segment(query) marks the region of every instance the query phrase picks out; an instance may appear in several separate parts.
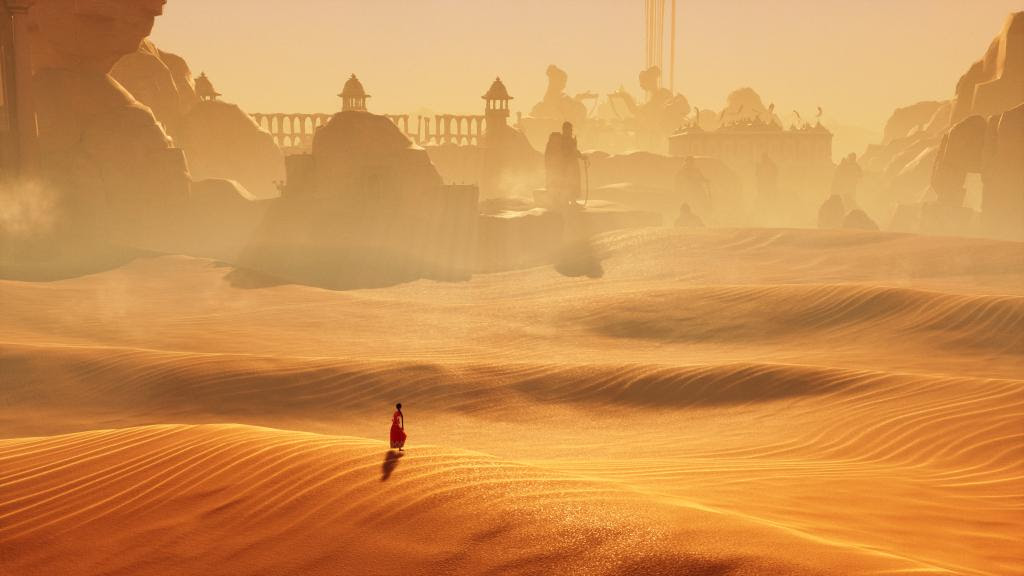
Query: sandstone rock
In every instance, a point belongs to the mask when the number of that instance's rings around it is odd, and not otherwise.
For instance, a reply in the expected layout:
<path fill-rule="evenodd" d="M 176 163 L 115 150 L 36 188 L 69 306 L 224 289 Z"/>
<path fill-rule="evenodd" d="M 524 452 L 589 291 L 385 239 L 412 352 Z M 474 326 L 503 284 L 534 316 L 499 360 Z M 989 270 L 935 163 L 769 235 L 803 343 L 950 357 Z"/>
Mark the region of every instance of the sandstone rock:
<path fill-rule="evenodd" d="M 253 196 L 260 198 L 270 198 L 278 195 L 277 182 L 285 181 L 284 156 L 270 134 L 259 127 L 250 116 L 235 105 L 218 101 L 199 102 L 181 121 L 177 141 L 186 153 L 191 175 L 194 179 L 223 178 L 239 181 Z"/>
<path fill-rule="evenodd" d="M 842 228 L 847 229 L 870 230 L 879 230 L 878 226 L 863 210 L 857 209 L 848 213 L 843 220 L 842 224 Z"/>
<path fill-rule="evenodd" d="M 984 118 L 974 115 L 955 125 L 943 138 L 938 151 L 931 180 L 931 186 L 937 197 L 938 203 L 950 206 L 962 206 L 966 192 L 964 184 L 968 172 L 981 172 L 982 162 L 982 151 L 985 141 L 988 124 Z"/>
<path fill-rule="evenodd" d="M 919 203 L 909 204 L 904 204 L 900 203 L 897 207 L 890 224 L 889 230 L 893 232 L 911 233 L 916 232 L 920 229 L 921 223 L 921 206 Z"/>
<path fill-rule="evenodd" d="M 1024 101 L 1024 12 L 1015 12 L 1008 17 L 1002 31 L 993 41 L 983 58 L 975 63 L 961 78 L 956 87 L 956 100 L 952 116 L 953 122 L 958 122 L 973 114 L 986 116 L 1000 113 L 1011 108 Z"/>
<path fill-rule="evenodd" d="M 997 237 L 1024 240 L 1024 160 L 1024 103 L 1000 115 L 990 118 L 983 159 L 982 177 L 983 181 L 982 226 L 984 231 Z"/>
<path fill-rule="evenodd" d="M 824 229 L 834 229 L 841 228 L 846 214 L 846 208 L 841 196 L 833 194 L 819 207 L 817 223 L 819 228 Z"/>
<path fill-rule="evenodd" d="M 161 14 L 166 0 L 38 0 L 30 10 L 32 36 L 33 64 L 36 69 L 81 69 L 106 74 L 121 57 L 137 50 L 144 38 L 149 37 L 157 16 Z"/>
<path fill-rule="evenodd" d="M 148 40 L 144 40 L 137 50 L 120 58 L 111 70 L 111 75 L 139 101 L 149 107 L 157 119 L 173 137 L 177 138 L 182 118 L 198 103 L 190 69 L 182 58 L 159 50 Z"/>
<path fill-rule="evenodd" d="M 889 196 L 901 202 L 918 202 L 922 195 L 927 189 L 930 183 L 935 161 L 938 156 L 939 144 L 926 147 L 922 150 L 911 160 L 904 165 L 896 175 L 892 177 L 889 186 Z"/>
<path fill-rule="evenodd" d="M 40 162 L 43 175 L 63 191 L 70 205 L 91 207 L 85 211 L 108 219 L 102 229 L 133 243 L 151 245 L 166 244 L 166 234 L 173 223 L 173 212 L 181 210 L 188 197 L 189 185 L 185 160 L 151 113 L 107 74 L 120 57 L 135 52 L 152 28 L 156 16 L 161 13 L 164 0 L 39 0 L 30 11 L 35 79 L 34 90 L 39 131 Z"/>
<path fill-rule="evenodd" d="M 945 103 L 937 101 L 923 101 L 912 105 L 896 109 L 885 125 L 883 136 L 883 145 L 910 135 L 912 131 L 923 129 L 930 124 L 937 112 L 942 108 Z"/>

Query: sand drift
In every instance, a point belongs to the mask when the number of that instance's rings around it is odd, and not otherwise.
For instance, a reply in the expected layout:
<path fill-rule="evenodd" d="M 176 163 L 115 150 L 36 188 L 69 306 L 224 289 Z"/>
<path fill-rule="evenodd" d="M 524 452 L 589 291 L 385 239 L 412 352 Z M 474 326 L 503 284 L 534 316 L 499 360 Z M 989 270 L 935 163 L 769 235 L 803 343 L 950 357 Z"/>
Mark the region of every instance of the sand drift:
<path fill-rule="evenodd" d="M 855 232 L 716 230 L 686 233 L 660 230 L 605 234 L 593 243 L 605 274 L 599 279 L 565 277 L 550 267 L 488 275 L 457 283 L 417 282 L 384 289 L 336 292 L 284 283 L 255 288 L 232 284 L 232 268 L 184 257 L 146 257 L 102 273 L 52 282 L 0 282 L 0 561 L 3 574 L 601 574 L 943 574 L 998 575 L 1022 573 L 1024 469 L 1024 246 L 1018 243 Z M 386 434 L 395 401 L 404 402 L 410 439 L 405 456 L 389 453 Z"/>

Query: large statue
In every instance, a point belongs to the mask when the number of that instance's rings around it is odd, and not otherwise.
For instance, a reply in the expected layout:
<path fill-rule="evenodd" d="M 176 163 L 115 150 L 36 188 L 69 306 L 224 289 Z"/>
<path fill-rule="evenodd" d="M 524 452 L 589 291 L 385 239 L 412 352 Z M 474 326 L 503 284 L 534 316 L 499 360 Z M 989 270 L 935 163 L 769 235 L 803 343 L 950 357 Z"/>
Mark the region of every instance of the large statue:
<path fill-rule="evenodd" d="M 540 119 L 552 119 L 562 122 L 569 122 L 576 126 L 581 126 L 586 119 L 587 113 L 586 106 L 578 100 L 568 96 L 565 92 L 568 80 L 568 74 L 560 68 L 551 64 L 547 69 L 548 86 L 543 100 L 535 105 L 531 111 L 531 116 Z"/>
<path fill-rule="evenodd" d="M 667 137 L 673 132 L 681 127 L 686 117 L 690 114 L 691 108 L 685 96 L 676 94 L 661 86 L 661 69 L 655 65 L 639 73 L 639 83 L 645 94 L 644 103 L 638 105 L 633 97 L 622 89 L 608 96 L 612 102 L 621 101 L 632 115 L 633 128 L 637 131 L 639 144 L 642 148 L 653 151 L 660 151 L 667 147 Z"/>
<path fill-rule="evenodd" d="M 551 133 L 545 151 L 546 185 L 546 203 L 552 207 L 558 209 L 571 206 L 578 206 L 578 202 L 582 195 L 581 182 L 580 160 L 586 160 L 579 150 L 577 140 L 574 135 L 573 126 L 570 122 L 564 122 L 561 133 L 555 132 Z"/>

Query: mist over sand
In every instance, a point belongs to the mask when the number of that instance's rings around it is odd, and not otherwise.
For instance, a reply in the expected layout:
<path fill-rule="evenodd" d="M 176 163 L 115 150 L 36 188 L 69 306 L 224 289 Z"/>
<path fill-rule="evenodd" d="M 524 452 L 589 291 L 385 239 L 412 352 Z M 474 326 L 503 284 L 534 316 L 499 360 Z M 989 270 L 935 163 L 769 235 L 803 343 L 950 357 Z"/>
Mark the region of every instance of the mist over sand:
<path fill-rule="evenodd" d="M 713 231 L 614 233 L 597 242 L 605 274 L 599 281 L 563 277 L 548 267 L 495 275 L 455 285 L 423 281 L 394 288 L 340 293 L 291 285 L 251 289 L 231 286 L 228 269 L 209 261 L 177 257 L 143 258 L 115 271 L 47 284 L 1 283 L 4 381 L 2 498 L 4 563 L 16 574 L 93 573 L 89 565 L 132 575 L 164 572 L 151 561 L 157 555 L 184 572 L 262 573 L 275 571 L 325 574 L 372 569 L 499 573 L 760 574 L 846 573 L 1005 574 L 1020 572 L 1021 558 L 1009 541 L 1020 538 L 1022 346 L 1024 251 L 1019 244 L 850 232 Z M 387 407 L 403 401 L 412 443 L 390 471 L 385 468 Z"/>
<path fill-rule="evenodd" d="M 546 60 L 510 42 L 498 62 L 527 64 L 539 79 L 522 83 L 518 70 L 489 70 L 471 90 L 440 76 L 412 111 L 463 97 L 473 108 L 407 114 L 381 75 L 403 76 L 390 51 L 371 69 L 330 76 L 329 108 L 244 110 L 243 83 L 201 71 L 240 47 L 229 42 L 185 59 L 163 42 L 206 31 L 206 22 L 153 35 L 179 0 L 35 0 L 29 8 L 0 5 L 0 49 L 5 99 L 0 107 L 0 576 L 335 575 L 509 575 L 664 576 L 917 575 L 1008 576 L 1024 571 L 1024 12 L 1001 13 L 968 62 L 951 64 L 943 93 L 919 102 L 893 101 L 863 154 L 846 155 L 829 109 L 806 105 L 815 84 L 792 70 L 758 90 L 754 70 L 711 99 L 676 76 L 672 0 L 635 1 L 623 40 L 646 57 L 623 78 L 609 55 L 601 80 L 621 87 L 599 93 L 575 90 L 595 69 Z M 378 9 L 340 1 L 354 9 L 339 31 Z M 951 22 L 950 2 L 934 2 L 935 22 Z M 963 18 L 963 44 L 987 8 Z M 295 2 L 325 19 L 339 7 Z M 585 47 L 595 38 L 565 33 L 566 45 Z M 754 56 L 737 42 L 725 61 Z M 887 30 L 906 7 L 882 11 Z M 238 27 L 203 43 L 256 32 Z M 315 47 L 322 21 L 303 29 Z M 441 0 L 405 12 L 449 6 Z M 445 55 L 446 43 L 419 55 Z"/>

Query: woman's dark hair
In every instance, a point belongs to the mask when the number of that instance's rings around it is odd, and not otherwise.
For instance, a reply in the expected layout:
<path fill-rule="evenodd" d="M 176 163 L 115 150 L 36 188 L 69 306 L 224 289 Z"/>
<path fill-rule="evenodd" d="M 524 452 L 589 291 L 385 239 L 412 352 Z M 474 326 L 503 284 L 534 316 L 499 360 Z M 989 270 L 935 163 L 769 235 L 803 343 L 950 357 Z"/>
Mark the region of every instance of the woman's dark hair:
<path fill-rule="evenodd" d="M 397 403 L 396 405 L 396 409 L 400 411 L 401 411 L 402 404 L 401 403 Z"/>

